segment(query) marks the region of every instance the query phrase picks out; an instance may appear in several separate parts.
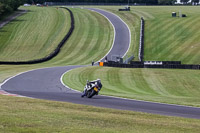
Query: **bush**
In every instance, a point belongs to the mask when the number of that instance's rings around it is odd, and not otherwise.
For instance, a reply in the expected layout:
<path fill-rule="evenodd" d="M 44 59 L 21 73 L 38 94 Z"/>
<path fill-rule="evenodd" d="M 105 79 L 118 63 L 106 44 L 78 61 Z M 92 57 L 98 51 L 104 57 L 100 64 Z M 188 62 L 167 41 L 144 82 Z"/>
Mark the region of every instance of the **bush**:
<path fill-rule="evenodd" d="M 0 5 L 0 16 L 4 11 L 4 6 L 1 2 Z"/>
<path fill-rule="evenodd" d="M 13 12 L 13 11 L 18 9 L 19 6 L 23 4 L 26 0 L 0 0 L 0 15 L 2 15 L 7 14 Z"/>

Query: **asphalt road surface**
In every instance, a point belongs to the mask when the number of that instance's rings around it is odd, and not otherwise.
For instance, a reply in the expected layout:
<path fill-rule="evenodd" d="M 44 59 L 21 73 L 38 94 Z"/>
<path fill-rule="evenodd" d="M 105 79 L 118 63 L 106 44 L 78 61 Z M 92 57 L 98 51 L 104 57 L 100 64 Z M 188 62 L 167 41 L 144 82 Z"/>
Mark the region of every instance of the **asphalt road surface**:
<path fill-rule="evenodd" d="M 63 67 L 46 68 L 34 70 L 20 74 L 10 79 L 4 83 L 1 87 L 4 90 L 10 93 L 34 98 L 51 100 L 60 101 L 70 102 L 72 103 L 89 105 L 101 107 L 135 111 L 144 112 L 156 114 L 172 116 L 176 116 L 190 118 L 200 119 L 200 108 L 191 107 L 175 105 L 164 104 L 133 100 L 117 98 L 106 96 L 95 96 L 91 99 L 85 98 L 81 98 L 81 93 L 70 89 L 62 85 L 60 79 L 63 73 L 72 69 L 80 67 L 85 67 L 83 66 L 67 66 Z M 119 55 L 124 55 L 127 51 L 129 47 L 130 39 L 130 33 L 128 27 L 117 16 L 105 11 L 100 10 L 96 9 L 92 9 L 102 14 L 108 18 L 115 28 L 115 40 L 112 49 L 107 56 L 113 55 L 114 54 Z"/>

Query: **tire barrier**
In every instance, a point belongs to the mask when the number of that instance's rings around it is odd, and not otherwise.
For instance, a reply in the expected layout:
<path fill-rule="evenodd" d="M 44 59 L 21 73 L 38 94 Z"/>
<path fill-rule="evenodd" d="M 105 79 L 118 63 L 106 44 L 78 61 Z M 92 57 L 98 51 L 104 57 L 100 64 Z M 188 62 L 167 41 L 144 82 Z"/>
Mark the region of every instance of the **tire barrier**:
<path fill-rule="evenodd" d="M 181 64 L 181 62 L 179 61 L 147 61 L 143 62 L 137 61 L 133 61 L 129 64 L 121 64 L 117 62 L 111 61 L 107 61 L 109 62 L 104 62 L 103 66 L 112 67 L 129 68 L 154 68 L 171 69 L 195 69 L 200 70 L 200 65 L 188 64 Z M 152 63 L 147 63 L 147 62 L 151 62 Z"/>
<path fill-rule="evenodd" d="M 139 53 L 138 58 L 139 56 L 139 61 L 143 61 L 144 51 L 144 20 L 142 16 L 141 18 L 141 22 L 140 35 L 139 49 Z"/>
<path fill-rule="evenodd" d="M 57 56 L 60 51 L 62 47 L 69 38 L 71 35 L 74 29 L 74 18 L 73 14 L 71 10 L 67 8 L 61 7 L 62 8 L 63 8 L 69 11 L 71 19 L 71 26 L 68 33 L 67 34 L 63 39 L 58 45 L 56 49 L 47 56 L 43 58 L 33 60 L 27 61 L 15 61 L 17 62 L 13 61 L 0 61 L 0 65 L 18 65 L 31 64 L 35 64 L 45 62 L 50 60 L 56 56 Z"/>

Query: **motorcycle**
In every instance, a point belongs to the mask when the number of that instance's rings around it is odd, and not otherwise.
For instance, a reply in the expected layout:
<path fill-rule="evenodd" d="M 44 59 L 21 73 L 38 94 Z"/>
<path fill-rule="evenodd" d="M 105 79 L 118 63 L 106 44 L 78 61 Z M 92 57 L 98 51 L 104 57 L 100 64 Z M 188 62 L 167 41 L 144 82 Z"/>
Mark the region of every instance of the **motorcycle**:
<path fill-rule="evenodd" d="M 87 98 L 91 98 L 95 95 L 99 95 L 98 94 L 102 86 L 100 80 L 94 80 L 96 81 L 88 82 L 87 81 L 86 87 L 85 85 L 82 97 L 86 96 Z"/>

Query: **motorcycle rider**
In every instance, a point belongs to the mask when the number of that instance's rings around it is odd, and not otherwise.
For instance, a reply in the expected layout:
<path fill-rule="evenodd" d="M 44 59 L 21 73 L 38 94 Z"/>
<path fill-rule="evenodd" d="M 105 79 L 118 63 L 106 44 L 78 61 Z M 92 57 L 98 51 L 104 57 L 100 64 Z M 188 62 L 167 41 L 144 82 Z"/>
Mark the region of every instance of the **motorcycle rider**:
<path fill-rule="evenodd" d="M 95 84 L 98 89 L 97 96 L 102 87 L 101 80 L 99 79 L 96 80 L 92 81 L 87 80 L 87 84 L 86 82 L 87 86 L 90 86 L 91 84 Z M 86 90 L 87 92 L 86 88 L 83 92 L 84 93 L 80 96 L 82 97 L 86 96 Z"/>

